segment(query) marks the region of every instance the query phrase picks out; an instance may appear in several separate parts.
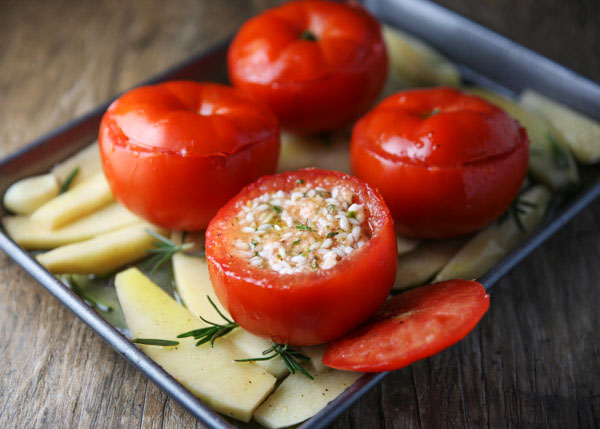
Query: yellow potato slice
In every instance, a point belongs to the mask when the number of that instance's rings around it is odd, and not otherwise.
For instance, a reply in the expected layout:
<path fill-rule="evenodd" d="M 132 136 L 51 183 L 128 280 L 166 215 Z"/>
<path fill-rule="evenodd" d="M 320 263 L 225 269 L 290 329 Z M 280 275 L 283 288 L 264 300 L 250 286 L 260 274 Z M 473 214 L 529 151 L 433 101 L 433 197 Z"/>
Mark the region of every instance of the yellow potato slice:
<path fill-rule="evenodd" d="M 412 238 L 404 237 L 397 234 L 397 247 L 398 255 L 402 255 L 410 252 L 417 248 L 420 242 L 420 240 Z"/>
<path fill-rule="evenodd" d="M 383 25 L 383 35 L 387 47 L 390 66 L 390 75 L 396 75 L 402 81 L 409 81 L 415 86 L 433 86 L 440 85 L 457 86 L 460 82 L 460 73 L 457 67 L 438 52 L 423 42 L 397 29 Z"/>
<path fill-rule="evenodd" d="M 464 241 L 464 239 L 457 239 L 423 242 L 412 252 L 399 256 L 397 274 L 393 289 L 400 290 L 425 283 L 433 277 L 452 257 Z"/>
<path fill-rule="evenodd" d="M 537 228 L 543 219 L 551 198 L 551 192 L 541 184 L 528 190 L 519 198 L 536 206 L 522 206 L 523 213 L 519 216 L 525 231 L 521 230 L 513 215 L 508 216 L 502 221 L 498 221 L 482 230 L 472 238 L 454 255 L 437 275 L 434 281 L 443 281 L 457 278 L 468 279 L 477 279 L 484 275 L 507 254 L 514 249 L 531 233 Z"/>
<path fill-rule="evenodd" d="M 101 161 L 98 143 L 94 142 L 81 150 L 74 155 L 64 161 L 57 164 L 52 168 L 51 172 L 58 180 L 62 185 L 75 168 L 80 169 L 71 183 L 71 187 L 86 180 L 96 174 L 102 171 Z"/>
<path fill-rule="evenodd" d="M 480 88 L 467 88 L 468 92 L 478 96 L 500 107 L 519 122 L 526 130 L 530 140 L 530 157 L 529 168 L 534 177 L 553 189 L 558 190 L 569 188 L 579 181 L 579 176 L 577 166 L 572 154 L 566 146 L 561 136 L 545 119 L 538 117 L 526 110 L 514 101 L 505 98 L 490 91 Z"/>
<path fill-rule="evenodd" d="M 26 249 L 30 250 L 37 249 L 50 249 L 85 240 L 141 221 L 141 219 L 129 211 L 119 203 L 113 203 L 89 215 L 79 219 L 59 229 L 51 230 L 42 227 L 26 216 L 7 216 L 2 219 L 2 223 L 7 233 L 13 240 Z"/>
<path fill-rule="evenodd" d="M 149 255 L 147 251 L 153 248 L 155 239 L 145 231 L 150 229 L 160 233 L 164 232 L 159 228 L 144 222 L 140 222 L 129 226 L 97 236 L 88 240 L 62 246 L 48 252 L 40 254 L 36 257 L 39 263 L 53 273 L 88 274 L 104 274 Z"/>
<path fill-rule="evenodd" d="M 273 389 L 277 379 L 252 363 L 237 363 L 232 360 L 237 358 L 235 349 L 226 339 L 220 338 L 212 348 L 209 343 L 196 348 L 193 338 L 176 339 L 177 335 L 207 326 L 188 310 L 181 306 L 165 292 L 142 274 L 139 270 L 132 268 L 118 274 L 115 280 L 116 289 L 132 338 L 147 338 L 180 341 L 178 346 L 168 347 L 140 345 L 141 350 L 146 354 L 194 394 L 216 411 L 248 423 L 255 409 Z"/>
<path fill-rule="evenodd" d="M 31 213 L 44 204 L 59 194 L 60 187 L 55 177 L 51 173 L 42 175 L 31 177 L 20 180 L 11 185 L 4 194 L 3 203 L 4 207 L 14 213 L 26 215 Z"/>
<path fill-rule="evenodd" d="M 317 374 L 313 372 L 314 381 L 299 373 L 288 376 L 281 384 L 254 413 L 254 417 L 257 422 L 268 428 L 278 428 L 290 426 L 301 422 L 311 417 L 317 413 L 338 396 L 360 377 L 362 373 L 342 371 L 332 369 L 328 369 Z"/>
<path fill-rule="evenodd" d="M 520 99 L 521 104 L 526 108 L 546 118 L 563 137 L 565 142 L 579 162 L 587 164 L 592 164 L 600 161 L 600 124 L 592 119 L 564 105 L 531 90 L 526 90 L 521 94 Z"/>
<path fill-rule="evenodd" d="M 302 353 L 311 359 L 308 363 L 316 373 L 320 373 L 328 368 L 322 361 L 326 348 L 327 344 L 318 344 L 320 345 L 308 346 L 304 346 L 300 347 Z"/>
<path fill-rule="evenodd" d="M 66 192 L 52 199 L 32 213 L 31 220 L 48 229 L 55 229 L 63 226 L 77 219 L 93 212 L 113 201 L 114 199 L 108 184 L 102 172 L 100 172 Z"/>

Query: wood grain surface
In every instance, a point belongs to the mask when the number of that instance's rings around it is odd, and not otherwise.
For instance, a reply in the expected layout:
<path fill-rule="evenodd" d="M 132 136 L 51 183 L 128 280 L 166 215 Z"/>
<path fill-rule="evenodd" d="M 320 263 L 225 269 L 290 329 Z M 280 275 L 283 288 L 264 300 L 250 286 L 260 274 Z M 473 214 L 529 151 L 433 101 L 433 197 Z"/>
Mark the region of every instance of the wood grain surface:
<path fill-rule="evenodd" d="M 477 329 L 462 342 L 440 354 L 389 376 L 341 417 L 332 427 L 450 427 L 473 426 L 598 427 L 600 423 L 600 292 L 600 200 L 571 222 L 492 289 L 492 307 Z M 39 1 L 0 0 L 0 157 L 7 154 L 126 89 L 224 38 L 251 16 L 280 1 L 268 0 L 183 0 L 168 2 L 155 0 Z M 0 427 L 192 427 L 201 425 L 117 354 L 4 254 L 0 254 Z M 439 2 L 588 76 L 600 81 L 600 8 L 598 0 L 561 1 L 509 0 L 443 0 Z"/>

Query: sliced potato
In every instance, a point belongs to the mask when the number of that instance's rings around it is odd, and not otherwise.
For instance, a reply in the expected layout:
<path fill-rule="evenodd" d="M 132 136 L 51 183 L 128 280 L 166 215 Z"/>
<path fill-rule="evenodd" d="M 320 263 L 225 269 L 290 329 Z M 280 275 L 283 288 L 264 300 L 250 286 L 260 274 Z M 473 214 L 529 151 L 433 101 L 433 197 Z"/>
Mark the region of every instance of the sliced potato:
<path fill-rule="evenodd" d="M 210 281 L 206 259 L 202 257 L 196 257 L 178 253 L 172 257 L 173 273 L 177 290 L 185 306 L 194 314 L 216 323 L 224 323 L 221 317 L 207 299 L 208 295 L 219 309 L 227 317 L 231 317 L 219 301 L 213 289 Z M 231 332 L 227 337 L 238 350 L 238 358 L 248 358 L 259 357 L 263 351 L 271 347 L 272 342 L 249 333 L 241 328 Z M 280 378 L 288 373 L 287 369 L 279 357 L 278 357 L 267 361 L 256 361 L 257 365 L 262 367 L 276 377 Z M 173 234 L 170 238 L 176 243 L 180 243 L 181 239 Z"/>
<path fill-rule="evenodd" d="M 526 108 L 546 118 L 563 137 L 566 144 L 580 163 L 591 164 L 600 161 L 600 124 L 592 119 L 564 105 L 531 90 L 526 90 L 521 94 L 520 99 L 521 104 Z"/>
<path fill-rule="evenodd" d="M 403 80 L 407 80 L 417 86 L 430 86 L 441 85 L 458 86 L 461 80 L 458 68 L 438 52 L 423 42 L 397 29 L 384 25 L 383 34 L 387 47 L 390 66 L 390 74 L 397 75 Z"/>
<path fill-rule="evenodd" d="M 418 239 L 409 238 L 398 235 L 396 235 L 397 239 L 397 251 L 399 256 L 403 254 L 408 253 L 416 249 L 420 242 Z"/>
<path fill-rule="evenodd" d="M 133 338 L 151 338 L 180 341 L 180 345 L 173 347 L 139 345 L 145 353 L 194 394 L 218 412 L 248 422 L 251 418 L 254 410 L 273 389 L 276 379 L 261 368 L 251 363 L 236 363 L 232 361 L 237 358 L 234 347 L 224 338 L 219 339 L 212 348 L 209 343 L 196 348 L 192 338 L 176 339 L 177 335 L 206 326 L 190 312 L 179 304 L 158 286 L 153 283 L 138 270 L 133 268 L 117 274 L 115 284 L 120 303 Z"/>
<path fill-rule="evenodd" d="M 57 164 L 52 168 L 51 173 L 59 180 L 62 185 L 75 168 L 80 169 L 71 183 L 71 187 L 86 180 L 96 174 L 102 171 L 101 161 L 98 143 L 95 142 L 87 146 L 69 158 Z"/>
<path fill-rule="evenodd" d="M 210 281 L 206 259 L 202 257 L 189 256 L 181 253 L 172 256 L 173 274 L 177 291 L 185 306 L 196 316 L 200 315 L 206 319 L 212 321 L 217 322 L 223 321 L 207 299 L 208 295 L 217 306 L 225 315 L 229 317 L 228 313 L 219 301 L 214 291 Z"/>
<path fill-rule="evenodd" d="M 103 234 L 97 236 L 88 240 L 62 246 L 48 252 L 37 255 L 38 262 L 53 273 L 90 274 L 105 274 L 148 255 L 147 251 L 153 248 L 155 239 L 145 231 L 151 229 L 160 233 L 164 232 L 159 228 L 144 222 L 139 222 L 133 225 Z"/>
<path fill-rule="evenodd" d="M 400 256 L 399 255 L 396 279 L 393 288 L 395 291 L 422 284 L 431 279 L 450 259 L 460 247 L 464 239 L 457 239 L 423 242 L 413 251 Z"/>
<path fill-rule="evenodd" d="M 16 182 L 9 187 L 4 195 L 3 202 L 4 207 L 16 214 L 29 214 L 59 194 L 60 188 L 59 183 L 51 173 L 37 176 L 25 178 Z"/>
<path fill-rule="evenodd" d="M 113 203 L 89 215 L 79 219 L 61 228 L 49 230 L 34 222 L 28 216 L 7 216 L 2 219 L 2 223 L 9 236 L 20 245 L 26 249 L 50 249 L 60 246 L 85 240 L 141 221 L 141 219 L 129 211 L 119 203 Z"/>
<path fill-rule="evenodd" d="M 554 189 L 559 190 L 568 188 L 580 181 L 576 163 L 559 133 L 545 120 L 534 115 L 515 102 L 485 89 L 472 87 L 466 90 L 470 93 L 476 95 L 504 109 L 509 115 L 518 120 L 527 131 L 530 141 L 530 157 L 529 168 L 534 177 Z"/>
<path fill-rule="evenodd" d="M 281 149 L 278 167 L 278 171 L 290 171 L 308 167 L 314 167 L 322 169 L 339 171 L 351 173 L 350 164 L 349 146 L 350 138 L 345 131 L 339 131 L 326 136 L 299 136 L 285 132 L 281 134 Z"/>
<path fill-rule="evenodd" d="M 483 229 L 472 238 L 454 255 L 437 275 L 434 281 L 443 281 L 456 278 L 469 279 L 476 279 L 484 275 L 507 254 L 514 249 L 531 233 L 537 228 L 543 219 L 551 198 L 550 190 L 541 185 L 530 188 L 519 198 L 531 204 L 523 205 L 520 218 L 524 231 L 521 230 L 513 214 Z"/>
<path fill-rule="evenodd" d="M 281 384 L 254 413 L 254 417 L 257 422 L 268 428 L 279 428 L 293 425 L 301 422 L 311 417 L 317 413 L 338 396 L 360 377 L 363 373 L 340 371 L 331 368 L 317 374 L 313 373 L 314 381 L 299 373 L 288 376 Z"/>
<path fill-rule="evenodd" d="M 113 201 L 114 199 L 108 184 L 102 172 L 100 172 L 66 192 L 52 199 L 33 212 L 31 216 L 31 220 L 48 229 L 55 229 L 65 225 L 79 218 L 91 213 Z"/>
<path fill-rule="evenodd" d="M 313 346 L 305 346 L 299 347 L 304 355 L 310 358 L 309 364 L 316 373 L 320 373 L 328 368 L 322 361 L 326 348 L 327 344 L 321 344 Z"/>

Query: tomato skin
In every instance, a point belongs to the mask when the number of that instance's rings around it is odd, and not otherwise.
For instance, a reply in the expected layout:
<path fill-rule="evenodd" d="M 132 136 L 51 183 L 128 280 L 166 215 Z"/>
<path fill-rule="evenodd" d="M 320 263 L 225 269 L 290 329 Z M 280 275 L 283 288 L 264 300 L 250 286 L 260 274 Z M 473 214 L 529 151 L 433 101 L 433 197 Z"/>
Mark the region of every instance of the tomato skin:
<path fill-rule="evenodd" d="M 489 308 L 489 296 L 481 284 L 474 281 L 466 281 L 457 279 L 420 287 L 403 293 L 387 301 L 371 321 L 348 335 L 328 344 L 323 360 L 323 364 L 337 369 L 368 372 L 379 372 L 399 369 L 439 352 L 463 339 L 477 324 Z"/>
<path fill-rule="evenodd" d="M 239 30 L 230 46 L 228 54 L 229 77 L 233 84 L 254 94 L 269 105 L 277 115 L 283 128 L 298 133 L 309 133 L 332 130 L 352 122 L 367 110 L 375 100 L 384 84 L 387 72 L 387 55 L 379 24 L 373 16 L 359 4 L 314 0 L 290 2 L 266 12 L 246 22 Z M 302 35 L 308 29 L 318 40 L 303 40 Z"/>
<path fill-rule="evenodd" d="M 237 323 L 250 332 L 277 342 L 296 345 L 314 345 L 334 339 L 360 324 L 374 313 L 386 299 L 393 284 L 397 262 L 396 238 L 390 214 L 381 197 L 374 189 L 358 179 L 338 172 L 310 169 L 305 169 L 262 178 L 245 188 L 216 214 L 206 231 L 206 250 L 210 277 L 217 296 Z M 283 275 L 273 271 L 255 268 L 240 258 L 232 255 L 232 245 L 234 238 L 229 235 L 229 224 L 239 211 L 240 204 L 264 193 L 276 189 L 290 190 L 294 187 L 297 180 L 301 179 L 308 183 L 316 183 L 321 178 L 351 183 L 361 202 L 367 205 L 369 224 L 373 234 L 367 244 L 341 260 L 332 268 L 315 272 Z"/>
<path fill-rule="evenodd" d="M 109 108 L 104 116 L 100 127 L 99 142 L 104 171 L 115 197 L 130 210 L 152 223 L 174 230 L 204 230 L 217 210 L 244 186 L 261 176 L 275 171 L 279 152 L 279 138 L 277 120 L 270 110 L 240 91 L 223 85 L 188 82 L 169 82 L 159 85 L 137 88 L 117 99 Z"/>
<path fill-rule="evenodd" d="M 397 231 L 404 235 L 431 239 L 446 238 L 476 231 L 500 216 L 508 207 L 517 194 L 527 171 L 529 141 L 524 129 L 505 112 L 478 97 L 467 95 L 450 88 L 429 89 L 405 91 L 391 96 L 362 118 L 354 127 L 351 146 L 351 162 L 353 172 L 375 187 L 381 192 L 393 215 Z M 434 109 L 442 110 L 430 116 Z"/>

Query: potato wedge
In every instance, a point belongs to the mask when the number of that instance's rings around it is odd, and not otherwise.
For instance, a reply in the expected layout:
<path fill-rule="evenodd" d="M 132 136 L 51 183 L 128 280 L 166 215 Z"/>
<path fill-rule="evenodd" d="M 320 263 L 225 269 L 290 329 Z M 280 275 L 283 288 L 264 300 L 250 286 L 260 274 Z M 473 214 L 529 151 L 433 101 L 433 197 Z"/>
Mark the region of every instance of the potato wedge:
<path fill-rule="evenodd" d="M 514 101 L 508 99 L 482 88 L 466 88 L 469 93 L 476 95 L 504 109 L 509 115 L 518 120 L 527 131 L 530 141 L 530 157 L 529 168 L 534 177 L 557 191 L 568 188 L 579 182 L 579 175 L 576 163 L 573 156 L 564 142 L 561 135 L 544 119 L 538 117 L 526 110 Z"/>
<path fill-rule="evenodd" d="M 546 118 L 563 137 L 565 142 L 579 162 L 587 164 L 592 164 L 600 161 L 600 124 L 592 119 L 564 105 L 531 90 L 526 90 L 520 96 L 520 103 L 526 108 Z"/>
<path fill-rule="evenodd" d="M 390 75 L 398 75 L 402 80 L 411 82 L 415 86 L 432 86 L 439 85 L 458 86 L 461 80 L 458 68 L 438 52 L 423 42 L 397 29 L 383 25 L 383 35 L 387 47 L 390 66 Z"/>
<path fill-rule="evenodd" d="M 206 259 L 202 257 L 196 257 L 178 253 L 172 257 L 173 271 L 177 291 L 186 307 L 196 316 L 201 316 L 207 320 L 219 323 L 223 322 L 221 317 L 207 299 L 208 295 L 223 314 L 230 317 L 226 310 L 219 301 L 213 289 L 210 281 Z M 230 333 L 227 337 L 238 351 L 238 358 L 248 358 L 259 357 L 263 351 L 271 347 L 272 343 L 265 339 L 256 336 L 240 328 Z M 255 363 L 276 377 L 280 378 L 286 375 L 288 371 L 280 357 Z M 177 242 L 177 237 L 171 235 L 172 241 L 181 243 L 181 238 Z"/>
<path fill-rule="evenodd" d="M 139 345 L 145 353 L 194 394 L 216 411 L 240 420 L 248 422 L 251 418 L 254 410 L 273 389 L 277 379 L 252 363 L 236 363 L 232 360 L 237 358 L 234 347 L 225 339 L 219 339 L 212 348 L 208 343 L 196 348 L 192 338 L 177 339 L 176 335 L 207 326 L 136 269 L 132 268 L 118 274 L 115 280 L 116 289 L 132 338 L 153 338 L 180 341 L 179 346 L 169 347 Z"/>
<path fill-rule="evenodd" d="M 281 384 L 254 413 L 254 417 L 257 422 L 268 428 L 279 428 L 293 425 L 301 422 L 313 416 L 339 395 L 363 374 L 362 373 L 342 371 L 331 369 L 315 374 L 313 371 L 314 381 L 299 373 L 288 376 Z"/>
<path fill-rule="evenodd" d="M 51 173 L 42 175 L 25 178 L 14 183 L 6 191 L 3 198 L 3 203 L 4 207 L 14 213 L 25 215 L 30 214 L 47 202 L 59 194 L 60 188 L 59 184 L 55 177 Z"/>
<path fill-rule="evenodd" d="M 281 134 L 281 145 L 279 162 L 278 167 L 278 172 L 296 170 L 301 168 L 310 167 L 314 167 L 322 169 L 339 171 L 351 173 L 349 147 L 350 138 L 345 132 L 341 131 L 325 136 L 299 136 L 285 132 Z"/>
<path fill-rule="evenodd" d="M 159 228 L 144 222 L 139 222 L 132 225 L 94 237 L 88 240 L 62 246 L 48 252 L 37 255 L 38 262 L 53 273 L 90 274 L 105 274 L 129 263 L 147 256 L 147 251 L 153 248 L 155 239 L 145 231 L 150 229 L 161 233 L 165 232 Z"/>
<path fill-rule="evenodd" d="M 60 228 L 49 230 L 39 225 L 26 216 L 7 216 L 2 219 L 2 223 L 9 236 L 20 245 L 26 249 L 49 249 L 89 239 L 95 236 L 109 232 L 141 221 L 141 219 L 129 211 L 122 205 L 116 202 Z"/>
<path fill-rule="evenodd" d="M 420 285 L 431 279 L 450 259 L 460 247 L 465 239 L 457 239 L 434 241 L 423 242 L 413 251 L 399 256 L 396 279 L 393 288 L 395 290 L 401 290 L 413 286 Z"/>
<path fill-rule="evenodd" d="M 469 279 L 477 279 L 484 275 L 507 254 L 514 249 L 531 233 L 537 228 L 543 219 L 551 198 L 550 190 L 541 185 L 537 185 L 524 192 L 520 199 L 531 204 L 522 207 L 523 211 L 520 218 L 524 231 L 521 230 L 514 216 L 510 215 L 502 221 L 498 221 L 482 230 L 472 238 L 454 255 L 437 275 L 435 281 L 443 281 L 456 278 Z"/>
<path fill-rule="evenodd" d="M 57 164 L 52 168 L 51 173 L 58 179 L 61 184 L 64 183 L 67 178 L 75 168 L 79 168 L 78 172 L 71 183 L 71 187 L 86 180 L 96 174 L 102 171 L 101 161 L 98 143 L 94 142 L 81 150 L 69 158 Z"/>
<path fill-rule="evenodd" d="M 412 238 L 404 237 L 396 234 L 397 242 L 397 249 L 398 255 L 402 255 L 410 252 L 416 249 L 420 243 L 420 240 Z"/>
<path fill-rule="evenodd" d="M 318 344 L 320 345 L 308 346 L 304 346 L 300 347 L 302 353 L 311 359 L 308 363 L 316 373 L 319 373 L 326 370 L 328 368 L 322 361 L 326 348 L 327 344 Z"/>
<path fill-rule="evenodd" d="M 31 216 L 31 220 L 48 229 L 56 229 L 93 212 L 106 205 L 114 200 L 112 193 L 106 180 L 102 172 L 100 172 L 66 192 L 52 199 L 33 212 Z"/>

